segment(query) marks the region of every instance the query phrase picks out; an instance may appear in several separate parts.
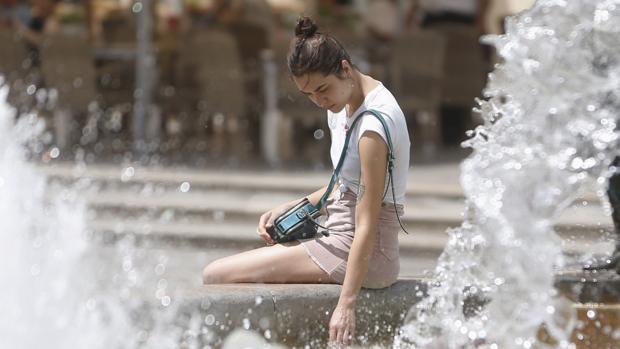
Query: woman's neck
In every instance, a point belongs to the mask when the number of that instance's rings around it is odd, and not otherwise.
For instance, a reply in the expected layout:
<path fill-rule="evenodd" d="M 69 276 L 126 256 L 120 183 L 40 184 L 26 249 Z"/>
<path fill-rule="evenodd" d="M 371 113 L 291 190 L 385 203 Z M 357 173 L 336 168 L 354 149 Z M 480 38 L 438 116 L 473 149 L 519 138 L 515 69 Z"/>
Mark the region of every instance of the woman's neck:
<path fill-rule="evenodd" d="M 353 91 L 350 99 L 346 106 L 346 111 L 347 117 L 351 117 L 354 112 L 361 106 L 368 92 L 374 88 L 378 84 L 375 80 L 363 74 L 358 71 L 355 71 L 352 77 Z"/>

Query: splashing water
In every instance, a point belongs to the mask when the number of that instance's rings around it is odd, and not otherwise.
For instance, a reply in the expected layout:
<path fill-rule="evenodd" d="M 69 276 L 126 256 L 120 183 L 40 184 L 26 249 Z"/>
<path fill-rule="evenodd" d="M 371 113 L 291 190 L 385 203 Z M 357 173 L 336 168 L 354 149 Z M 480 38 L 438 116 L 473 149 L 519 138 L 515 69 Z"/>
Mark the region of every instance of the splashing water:
<path fill-rule="evenodd" d="M 15 110 L 5 102 L 9 89 L 3 86 L 0 91 L 0 216 L 0 254 L 3 260 L 0 270 L 2 285 L 0 289 L 0 336 L 4 345 L 13 348 L 64 347 L 87 344 L 68 334 L 74 333 L 76 325 L 89 323 L 86 309 L 80 307 L 79 300 L 84 297 L 80 290 L 65 280 L 77 280 L 75 273 L 80 273 L 74 265 L 79 265 L 80 257 L 85 248 L 84 241 L 76 238 L 83 229 L 83 206 L 66 196 L 61 195 L 50 202 L 45 198 L 46 184 L 45 178 L 37 173 L 31 165 L 26 162 L 25 144 L 34 140 L 42 133 L 44 125 L 33 115 L 24 115 L 15 123 Z"/>
<path fill-rule="evenodd" d="M 553 287 L 555 269 L 563 266 L 561 243 L 553 230 L 554 219 L 595 181 L 601 194 L 610 173 L 608 167 L 615 156 L 619 155 L 617 121 L 620 111 L 620 1 L 563 0 L 539 0 L 533 8 L 506 22 L 507 35 L 487 38 L 497 49 L 504 61 L 490 75 L 485 95 L 489 99 L 479 102 L 484 124 L 476 129 L 466 143 L 474 152 L 462 165 L 461 183 L 467 199 L 464 224 L 449 231 L 450 240 L 439 261 L 428 297 L 410 311 L 409 320 L 395 340 L 395 348 L 519 348 L 546 347 L 535 336 L 542 323 L 563 347 L 570 347 L 568 340 L 572 328 L 570 307 L 564 304 Z M 472 302 L 486 303 L 472 310 L 463 305 Z"/>
<path fill-rule="evenodd" d="M 87 189 L 90 183 L 79 180 L 69 186 L 54 187 L 27 159 L 29 146 L 35 144 L 41 149 L 39 140 L 45 132 L 45 124 L 35 113 L 17 116 L 15 111 L 6 101 L 8 88 L 0 85 L 0 218 L 0 255 L 2 259 L 0 266 L 0 347 L 5 348 L 172 348 L 182 344 L 189 349 L 198 347 L 197 337 L 206 333 L 201 330 L 200 319 L 191 313 L 179 314 L 179 307 L 162 274 L 167 262 L 166 256 L 157 253 L 140 251 L 131 238 L 122 240 L 114 246 L 104 246 L 90 235 L 86 225 L 86 209 L 78 194 Z"/>

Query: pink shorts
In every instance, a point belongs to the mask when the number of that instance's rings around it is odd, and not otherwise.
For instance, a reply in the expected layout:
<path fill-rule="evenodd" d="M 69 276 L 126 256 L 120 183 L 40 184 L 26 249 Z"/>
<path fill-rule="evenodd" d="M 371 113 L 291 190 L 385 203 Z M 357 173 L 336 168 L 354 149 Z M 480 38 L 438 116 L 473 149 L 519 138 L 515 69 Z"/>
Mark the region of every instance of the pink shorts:
<path fill-rule="evenodd" d="M 345 277 L 348 255 L 353 241 L 355 229 L 355 216 L 357 197 L 355 193 L 348 189 L 342 194 L 337 188 L 326 201 L 324 208 L 326 219 L 324 226 L 329 229 L 329 236 L 318 236 L 312 239 L 300 240 L 311 259 L 337 283 L 342 284 Z M 399 255 L 398 234 L 401 228 L 398 222 L 393 204 L 383 202 L 378 225 L 378 232 L 369 264 L 369 268 L 361 287 L 370 288 L 382 288 L 390 286 L 397 280 L 400 268 Z M 403 214 L 403 205 L 396 205 L 399 216 Z"/>

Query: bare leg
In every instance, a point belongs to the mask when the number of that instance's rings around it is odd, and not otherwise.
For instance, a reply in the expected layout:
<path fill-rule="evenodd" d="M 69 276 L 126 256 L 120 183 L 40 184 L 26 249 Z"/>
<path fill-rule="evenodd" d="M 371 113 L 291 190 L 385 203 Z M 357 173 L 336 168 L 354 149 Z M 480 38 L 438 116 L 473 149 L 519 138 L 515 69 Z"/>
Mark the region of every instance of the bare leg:
<path fill-rule="evenodd" d="M 235 283 L 335 283 L 326 272 L 316 265 L 308 255 L 304 247 L 298 242 L 282 244 L 259 248 L 216 260 L 205 267 L 203 271 L 203 284 Z"/>

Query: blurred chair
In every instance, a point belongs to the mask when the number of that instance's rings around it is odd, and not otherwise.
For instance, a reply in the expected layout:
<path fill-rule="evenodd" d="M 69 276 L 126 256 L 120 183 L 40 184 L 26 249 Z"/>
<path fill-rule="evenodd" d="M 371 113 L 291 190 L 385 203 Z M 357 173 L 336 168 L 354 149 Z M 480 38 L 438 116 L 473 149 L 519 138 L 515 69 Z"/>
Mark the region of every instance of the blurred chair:
<path fill-rule="evenodd" d="M 452 25 L 446 24 L 436 26 L 432 29 L 442 35 L 445 39 L 446 52 L 444 62 L 444 75 L 442 79 L 442 103 L 444 104 L 469 108 L 473 107 L 475 103 L 474 99 L 480 96 L 485 83 L 488 69 L 488 63 L 484 60 L 482 50 L 479 41 L 480 34 L 475 28 L 456 24 Z"/>
<path fill-rule="evenodd" d="M 243 119 L 246 105 L 242 67 L 241 62 L 234 37 L 226 31 L 214 29 L 189 31 L 184 36 L 179 47 L 179 54 L 176 66 L 176 94 L 184 106 L 180 109 L 186 111 L 186 120 L 180 120 L 183 128 L 196 129 L 212 129 L 211 155 L 221 156 L 226 149 L 230 149 L 238 158 L 242 158 L 249 149 L 245 149 L 247 130 L 246 123 Z"/>
<path fill-rule="evenodd" d="M 4 28 L 0 28 L 0 44 L 3 50 L 0 50 L 0 74 L 4 75 L 7 79 L 12 80 L 22 75 L 28 66 L 28 53 L 25 44 L 17 33 L 17 32 L 11 29 Z"/>
<path fill-rule="evenodd" d="M 96 79 L 93 50 L 86 29 L 80 26 L 62 27 L 58 33 L 46 34 L 41 49 L 41 69 L 46 87 L 50 90 L 56 90 L 57 98 L 54 110 L 54 119 L 57 145 L 63 149 L 70 144 L 70 136 L 73 130 L 81 128 L 85 123 L 91 103 L 97 102 Z M 75 117 L 85 117 L 78 121 Z"/>
<path fill-rule="evenodd" d="M 121 11 L 112 11 L 101 21 L 102 38 L 105 44 L 109 45 L 120 44 L 128 44 L 135 43 L 137 38 L 136 26 L 136 22 L 131 13 L 125 13 Z"/>
<path fill-rule="evenodd" d="M 36 73 L 33 69 L 30 57 L 29 52 L 23 39 L 16 31 L 6 28 L 0 28 L 0 68 L 0 75 L 4 76 L 4 83 L 10 87 L 10 91 L 7 98 L 9 103 L 15 107 L 20 111 L 28 110 L 32 105 L 33 101 L 32 94 L 27 94 L 27 87 L 35 84 L 37 78 Z"/>
<path fill-rule="evenodd" d="M 487 74 L 490 68 L 489 63 L 484 56 L 484 51 L 479 41 L 480 34 L 475 26 L 459 23 L 448 23 L 437 23 L 429 27 L 429 30 L 433 30 L 442 35 L 445 40 L 444 74 L 442 80 L 442 111 L 444 126 L 442 131 L 444 142 L 459 142 L 465 139 L 465 131 L 474 128 L 478 121 L 471 109 L 476 105 L 475 98 L 481 96 L 486 80 Z"/>
<path fill-rule="evenodd" d="M 394 45 L 392 72 L 393 89 L 398 101 L 406 115 L 411 111 L 415 111 L 415 123 L 420 132 L 413 137 L 413 142 L 421 145 L 425 156 L 432 156 L 441 144 L 440 109 L 442 93 L 441 85 L 444 72 L 445 41 L 442 36 L 432 31 L 420 31 L 404 33 L 395 40 Z"/>
<path fill-rule="evenodd" d="M 292 149 L 295 154 L 303 154 L 303 158 L 328 160 L 329 152 L 329 142 L 324 140 L 329 132 L 326 120 L 326 113 L 311 102 L 309 98 L 301 93 L 290 76 L 287 63 L 287 56 L 291 38 L 285 37 L 274 40 L 273 45 L 274 59 L 277 67 L 278 81 L 277 85 L 278 91 L 278 109 L 283 117 L 283 122 L 291 129 L 284 132 L 283 139 L 293 139 L 296 143 L 285 146 L 282 156 L 285 160 L 290 154 Z"/>

